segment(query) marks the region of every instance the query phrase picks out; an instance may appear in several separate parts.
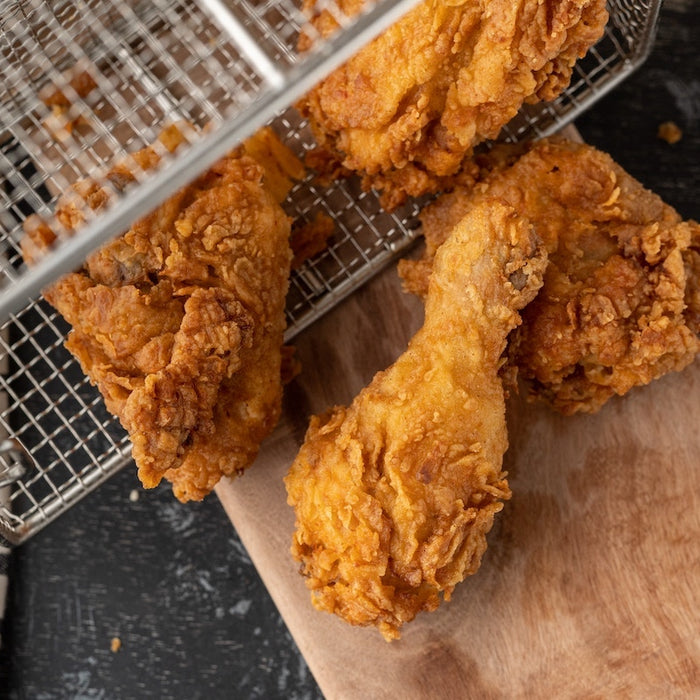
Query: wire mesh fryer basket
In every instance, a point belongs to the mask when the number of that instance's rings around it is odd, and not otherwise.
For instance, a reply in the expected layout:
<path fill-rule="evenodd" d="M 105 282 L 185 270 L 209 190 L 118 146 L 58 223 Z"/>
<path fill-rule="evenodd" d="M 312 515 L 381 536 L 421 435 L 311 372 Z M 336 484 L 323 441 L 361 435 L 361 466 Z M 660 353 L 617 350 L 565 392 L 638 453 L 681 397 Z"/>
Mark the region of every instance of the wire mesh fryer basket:
<path fill-rule="evenodd" d="M 295 47 L 304 20 L 288 0 L 244 0 L 224 9 L 224 22 L 214 18 L 211 0 L 198 4 L 185 0 L 113 4 L 105 0 L 87 0 L 79 4 L 65 0 L 0 0 L 0 65 L 8 87 L 0 108 L 0 236 L 4 280 L 0 301 L 22 286 L 27 274 L 19 249 L 23 221 L 29 214 L 51 215 L 58 194 L 79 178 L 154 140 L 162 124 L 175 118 L 215 127 L 194 144 L 196 158 L 177 158 L 136 187 L 136 195 L 168 171 L 181 178 L 184 166 L 201 169 L 207 159 L 269 120 L 286 145 L 300 156 L 315 145 L 306 123 L 286 104 L 307 79 L 324 71 L 322 54 L 307 70 Z M 0 430 L 9 438 L 0 444 L 0 495 L 5 491 L 7 506 L 0 497 L 0 533 L 14 543 L 27 539 L 129 461 L 130 446 L 126 435 L 62 344 L 68 325 L 43 300 L 35 296 L 18 306 L 2 327 L 0 354 L 6 363 L 0 382 L 7 403 L 0 407 Z M 413 203 L 391 213 L 383 212 L 374 193 L 362 191 L 356 180 L 339 181 L 324 189 L 310 177 L 295 185 L 286 203 L 290 216 L 311 221 L 318 211 L 332 216 L 336 226 L 328 248 L 293 273 L 287 304 L 288 339 L 292 338 L 402 252 L 417 238 L 417 206 Z M 656 0 L 610 0 L 611 17 L 605 35 L 576 68 L 569 88 L 553 103 L 526 107 L 503 131 L 509 141 L 544 136 L 564 126 L 642 63 L 651 45 L 660 2 Z M 126 227 L 116 205 L 109 227 L 98 215 L 85 235 L 98 237 Z M 349 46 L 361 35 L 357 21 L 341 30 L 335 46 Z M 231 16 L 252 43 L 230 39 L 225 19 Z M 72 78 L 87 71 L 97 86 L 86 95 Z M 62 271 L 56 257 L 47 258 L 49 277 L 56 278 Z M 50 101 L 60 88 L 70 105 L 66 110 Z M 277 68 L 272 79 L 258 68 L 267 61 Z M 23 475 L 2 487 L 3 472 Z M 382 15 L 380 7 L 366 22 L 374 26 Z"/>

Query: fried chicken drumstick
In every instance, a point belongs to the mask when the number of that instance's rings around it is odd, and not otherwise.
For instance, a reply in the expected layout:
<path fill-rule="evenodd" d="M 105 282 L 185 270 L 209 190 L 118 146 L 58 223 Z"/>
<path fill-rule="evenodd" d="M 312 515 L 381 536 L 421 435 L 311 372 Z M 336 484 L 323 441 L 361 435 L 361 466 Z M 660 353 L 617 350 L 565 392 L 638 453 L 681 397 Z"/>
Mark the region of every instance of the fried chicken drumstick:
<path fill-rule="evenodd" d="M 517 310 L 532 299 L 540 285 L 545 259 L 530 225 L 510 208 L 494 201 L 477 208 L 457 224 L 437 256 L 426 303 L 425 323 L 402 356 L 390 368 L 377 374 L 348 408 L 336 407 L 325 416 L 312 418 L 304 443 L 286 478 L 289 502 L 296 510 L 296 530 L 291 551 L 300 562 L 316 607 L 337 614 L 354 625 L 376 625 L 387 639 L 398 637 L 400 627 L 421 611 L 435 610 L 442 594 L 448 600 L 456 584 L 478 569 L 494 517 L 510 494 L 501 461 L 507 445 L 503 386 L 498 374 L 507 335 L 521 321 Z"/>
<path fill-rule="evenodd" d="M 524 0 L 515 3 L 508 0 L 425 0 L 298 101 L 298 108 L 309 120 L 320 147 L 315 163 L 320 170 L 339 167 L 363 175 L 364 185 L 381 191 L 384 207 L 393 208 L 407 197 L 438 191 L 458 172 L 476 144 L 497 137 L 502 127 L 514 117 L 523 104 L 553 99 L 568 85 L 575 61 L 601 36 L 608 18 L 604 0 Z M 337 27 L 327 10 L 317 10 L 315 0 L 307 0 L 304 6 L 322 35 L 327 35 Z M 363 4 L 357 0 L 340 0 L 340 9 L 350 16 L 359 12 Z M 467 165 L 463 177 L 471 177 Z"/>
<path fill-rule="evenodd" d="M 501 198 L 534 223 L 550 254 L 542 290 L 523 312 L 523 324 L 512 336 L 509 352 L 512 363 L 527 381 L 532 395 L 543 398 L 564 414 L 597 411 L 608 399 L 691 363 L 700 351 L 700 224 L 682 220 L 678 213 L 625 172 L 611 157 L 587 145 L 561 141 L 540 141 L 509 166 L 507 157 L 477 189 L 457 190 L 440 198 L 421 214 L 427 249 L 421 261 L 401 261 L 399 271 L 407 288 L 423 296 L 427 291 L 432 261 L 450 226 L 485 197 Z"/>
<path fill-rule="evenodd" d="M 139 476 L 145 487 L 154 487 L 164 478 L 172 482 L 175 495 L 182 501 L 198 500 L 211 491 L 222 476 L 239 474 L 255 460 L 261 442 L 276 424 L 281 408 L 281 354 L 285 324 L 284 307 L 292 254 L 289 245 L 290 221 L 266 185 L 266 173 L 258 162 L 239 150 L 223 159 L 120 236 L 89 257 L 82 269 L 58 280 L 43 295 L 72 326 L 66 344 L 130 435 Z M 86 206 L 99 210 L 110 193 L 92 181 L 77 183 L 75 190 L 58 202 L 57 218 L 69 229 L 77 227 L 84 219 Z M 30 227 L 24 247 L 30 259 L 52 236 L 39 226 Z M 160 158 L 152 148 L 135 153 L 129 161 L 147 170 Z M 115 166 L 107 180 L 121 185 L 134 177 L 129 165 Z M 160 140 L 170 151 L 178 146 L 180 131 L 166 130 Z"/>

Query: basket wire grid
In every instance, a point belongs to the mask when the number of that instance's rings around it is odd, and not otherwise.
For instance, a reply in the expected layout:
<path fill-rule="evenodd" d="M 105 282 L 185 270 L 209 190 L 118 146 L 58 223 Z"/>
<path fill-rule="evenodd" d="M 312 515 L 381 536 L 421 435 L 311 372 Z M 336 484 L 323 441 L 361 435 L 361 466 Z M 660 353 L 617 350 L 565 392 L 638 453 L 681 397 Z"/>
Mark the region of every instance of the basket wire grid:
<path fill-rule="evenodd" d="M 218 0 L 162 0 L 113 4 L 105 0 L 0 0 L 0 70 L 6 81 L 0 109 L 0 231 L 2 278 L 0 289 L 0 362 L 4 364 L 0 387 L 7 400 L 0 408 L 0 429 L 7 437 L 0 445 L 0 483 L 9 482 L 9 504 L 0 506 L 0 534 L 14 544 L 26 540 L 130 460 L 129 438 L 63 345 L 68 325 L 35 291 L 79 264 L 89 251 L 119 232 L 257 128 L 269 122 L 285 144 L 300 157 L 315 145 L 309 129 L 290 103 L 408 6 L 408 2 L 382 2 L 365 14 L 348 22 L 308 56 L 295 51 L 305 19 L 289 0 L 240 0 L 227 6 Z M 418 237 L 417 202 L 387 214 L 373 192 L 363 192 L 355 178 L 321 187 L 311 175 L 295 184 L 284 204 L 292 218 L 310 222 L 318 212 L 331 216 L 336 227 L 327 248 L 292 273 L 287 303 L 288 341 L 404 251 Z M 180 120 L 208 129 L 191 139 L 190 145 L 155 173 L 145 174 L 105 212 L 95 215 L 78 235 L 62 243 L 30 271 L 23 263 L 19 246 L 24 218 L 34 213 L 50 220 L 57 196 L 77 180 L 100 171 L 128 153 L 153 143 L 164 124 Z M 610 0 L 611 19 L 604 36 L 577 65 L 569 88 L 553 103 L 528 106 L 502 132 L 508 141 L 546 136 L 572 120 L 641 64 L 651 47 L 660 0 Z M 84 95 L 73 77 L 87 73 L 96 87 Z M 50 99 L 60 90 L 69 106 L 56 110 Z"/>

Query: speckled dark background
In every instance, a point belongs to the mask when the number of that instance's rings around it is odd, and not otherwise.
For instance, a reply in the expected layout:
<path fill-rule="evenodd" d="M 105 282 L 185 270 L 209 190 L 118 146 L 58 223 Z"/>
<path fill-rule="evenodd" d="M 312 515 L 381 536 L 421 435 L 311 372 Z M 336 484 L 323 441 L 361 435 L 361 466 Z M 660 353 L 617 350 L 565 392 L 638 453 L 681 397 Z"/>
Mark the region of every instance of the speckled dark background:
<path fill-rule="evenodd" d="M 3 678 L 11 687 L 10 697 L 38 700 L 52 698 L 281 698 L 308 699 L 322 697 L 217 499 L 185 506 L 174 500 L 167 486 L 147 493 L 140 488 L 134 471 L 128 467 L 13 554 L 8 619 L 4 631 Z M 117 654 L 110 651 L 111 638 L 119 636 L 123 645 Z M 136 502 L 129 500 L 133 489 L 140 495 Z"/>
<path fill-rule="evenodd" d="M 11 586 L 0 654 L 0 697 L 26 700 L 161 698 L 309 699 L 323 697 L 217 500 L 213 497 L 200 504 L 179 505 L 166 487 L 148 493 L 140 489 L 134 471 L 128 467 L 15 552 L 10 561 Z M 642 68 L 577 122 L 584 139 L 608 152 L 633 175 L 674 205 L 684 216 L 700 219 L 700 143 L 700 5 L 692 0 L 666 0 L 655 50 Z M 659 123 L 673 119 L 685 133 L 681 143 L 671 146 L 655 137 Z M 118 654 L 109 650 L 112 637 L 119 637 L 123 644 Z M 129 500 L 133 489 L 138 489 L 138 501 Z"/>

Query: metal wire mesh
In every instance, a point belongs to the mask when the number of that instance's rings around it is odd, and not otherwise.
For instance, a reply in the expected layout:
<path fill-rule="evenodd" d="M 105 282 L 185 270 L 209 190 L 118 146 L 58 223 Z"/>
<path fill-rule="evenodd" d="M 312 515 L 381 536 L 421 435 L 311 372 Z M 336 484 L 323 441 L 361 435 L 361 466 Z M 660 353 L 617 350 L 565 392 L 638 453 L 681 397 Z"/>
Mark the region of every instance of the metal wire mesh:
<path fill-rule="evenodd" d="M 129 198 L 129 210 L 120 211 L 121 202 L 89 223 L 85 233 L 91 245 L 125 228 L 126 216 L 137 217 L 139 192 L 144 203 L 157 201 L 242 137 L 269 120 L 286 145 L 300 156 L 315 145 L 308 127 L 289 105 L 291 98 L 330 67 L 323 57 L 342 47 L 335 63 L 361 39 L 360 20 L 348 23 L 332 50 L 302 58 L 295 49 L 304 18 L 288 0 L 248 0 L 221 6 L 218 0 L 157 0 L 146 3 L 99 0 L 0 0 L 0 68 L 6 85 L 0 108 L 0 301 L 17 291 L 30 274 L 23 265 L 19 246 L 24 218 L 34 213 L 50 218 L 57 196 L 77 180 L 154 141 L 164 123 L 182 119 L 199 126 L 215 126 L 185 153 L 171 160 L 157 174 L 143 178 Z M 6 364 L 0 383 L 7 400 L 0 408 L 0 428 L 9 438 L 0 445 L 0 489 L 4 474 L 24 472 L 12 485 L 9 505 L 0 507 L 0 533 L 13 542 L 22 542 L 129 461 L 130 446 L 126 435 L 62 344 L 68 327 L 46 302 L 34 296 L 13 306 L 0 334 L 0 356 Z M 333 217 L 336 229 L 326 249 L 292 274 L 287 306 L 289 340 L 403 251 L 417 236 L 416 203 L 389 214 L 381 209 L 376 196 L 351 179 L 323 188 L 310 176 L 293 188 L 285 205 L 294 218 L 311 221 L 319 211 Z M 569 89 L 553 103 L 525 108 L 504 131 L 503 137 L 512 141 L 549 134 L 574 118 L 639 65 L 650 48 L 659 0 L 610 1 L 611 20 L 604 37 L 578 65 Z M 46 263 L 48 280 L 75 266 L 75 259 L 88 249 L 75 247 L 64 256 L 52 254 Z M 401 5 L 394 3 L 365 20 L 372 27 Z"/>

